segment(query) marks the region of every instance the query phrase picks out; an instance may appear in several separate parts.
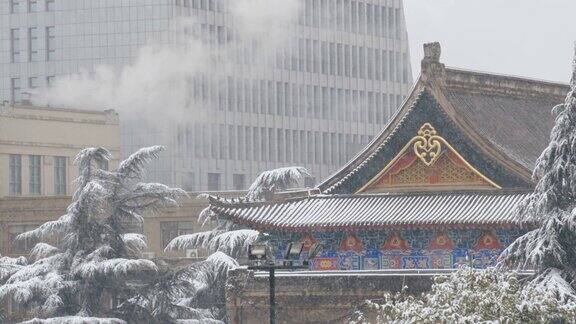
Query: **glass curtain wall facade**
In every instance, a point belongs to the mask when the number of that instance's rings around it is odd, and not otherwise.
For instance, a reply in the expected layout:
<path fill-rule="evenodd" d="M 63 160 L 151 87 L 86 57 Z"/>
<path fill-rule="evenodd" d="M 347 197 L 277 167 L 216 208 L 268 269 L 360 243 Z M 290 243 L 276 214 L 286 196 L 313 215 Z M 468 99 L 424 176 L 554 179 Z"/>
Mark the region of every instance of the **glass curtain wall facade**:
<path fill-rule="evenodd" d="M 257 54 L 247 41 L 239 40 L 225 0 L 101 1 L 56 0 L 52 1 L 39 0 L 31 11 L 26 0 L 11 0 L 0 3 L 0 96 L 2 100 L 19 101 L 30 87 L 44 87 L 60 75 L 93 69 L 102 63 L 120 68 L 133 62 L 140 48 L 150 42 L 173 44 L 189 34 L 201 40 L 210 51 L 227 53 L 232 68 L 192 75 L 187 79 L 188 105 L 198 107 L 175 121 L 160 125 L 147 116 L 122 120 L 122 151 L 125 156 L 144 145 L 163 144 L 168 148 L 149 173 L 149 178 L 193 190 L 245 189 L 260 172 L 282 166 L 303 165 L 315 176 L 304 183 L 309 186 L 334 172 L 373 138 L 394 113 L 410 90 L 412 79 L 402 0 L 302 0 L 295 22 L 283 27 L 288 31 L 282 43 L 263 56 Z M 183 17 L 193 17 L 195 23 L 184 33 L 171 27 L 172 22 Z"/>

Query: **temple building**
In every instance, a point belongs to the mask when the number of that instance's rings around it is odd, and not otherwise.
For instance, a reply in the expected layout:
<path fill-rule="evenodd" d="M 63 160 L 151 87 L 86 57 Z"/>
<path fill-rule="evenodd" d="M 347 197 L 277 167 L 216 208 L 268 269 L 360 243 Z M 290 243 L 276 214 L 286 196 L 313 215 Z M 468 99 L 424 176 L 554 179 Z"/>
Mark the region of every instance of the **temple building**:
<path fill-rule="evenodd" d="M 440 45 L 436 43 L 425 44 L 421 74 L 410 94 L 384 129 L 358 154 L 338 171 L 318 185 L 316 189 L 267 202 L 242 202 L 210 197 L 211 210 L 236 223 L 271 234 L 273 244 L 280 256 L 288 242 L 304 242 L 305 250 L 315 243 L 322 244 L 323 250 L 310 264 L 311 270 L 427 269 L 449 269 L 465 263 L 480 268 L 494 264 L 501 251 L 531 226 L 516 215 L 515 208 L 532 190 L 535 184 L 531 177 L 536 160 L 548 143 L 554 119 L 550 109 L 563 102 L 569 87 L 565 84 L 445 67 L 440 61 Z"/>

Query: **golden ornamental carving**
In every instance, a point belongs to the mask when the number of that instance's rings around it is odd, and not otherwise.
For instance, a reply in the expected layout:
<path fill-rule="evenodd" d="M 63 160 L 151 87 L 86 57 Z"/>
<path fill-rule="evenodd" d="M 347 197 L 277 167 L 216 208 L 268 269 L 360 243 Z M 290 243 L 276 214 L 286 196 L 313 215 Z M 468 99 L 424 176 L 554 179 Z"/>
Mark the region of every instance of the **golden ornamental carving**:
<path fill-rule="evenodd" d="M 437 133 L 433 126 L 429 123 L 424 123 L 418 131 L 418 135 L 413 138 L 413 147 L 415 155 L 427 166 L 433 165 L 438 159 L 440 155 L 442 148 L 442 143 L 444 141 Z"/>

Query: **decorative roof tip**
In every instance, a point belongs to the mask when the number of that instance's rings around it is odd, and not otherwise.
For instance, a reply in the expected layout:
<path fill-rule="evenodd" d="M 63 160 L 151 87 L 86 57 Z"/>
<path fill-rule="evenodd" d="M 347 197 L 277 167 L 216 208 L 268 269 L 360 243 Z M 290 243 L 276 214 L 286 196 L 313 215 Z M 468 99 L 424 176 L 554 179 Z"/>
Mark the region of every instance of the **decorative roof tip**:
<path fill-rule="evenodd" d="M 434 42 L 430 43 L 426 43 L 423 45 L 424 53 L 424 57 L 421 62 L 421 73 L 424 80 L 430 77 L 437 75 L 442 75 L 445 67 L 440 61 L 441 51 L 441 46 L 439 42 Z"/>
<path fill-rule="evenodd" d="M 424 53 L 424 61 L 432 62 L 435 63 L 439 63 L 439 61 L 441 54 L 441 46 L 439 42 L 434 42 L 430 43 L 426 43 L 423 45 Z"/>

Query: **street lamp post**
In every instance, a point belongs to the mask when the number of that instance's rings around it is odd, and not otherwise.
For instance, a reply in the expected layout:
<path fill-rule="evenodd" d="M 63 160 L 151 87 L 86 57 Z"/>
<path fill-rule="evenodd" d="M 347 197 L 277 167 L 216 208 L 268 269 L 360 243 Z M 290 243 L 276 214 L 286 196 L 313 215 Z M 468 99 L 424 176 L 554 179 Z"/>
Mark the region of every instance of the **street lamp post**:
<path fill-rule="evenodd" d="M 289 244 L 281 264 L 277 265 L 272 261 L 267 258 L 268 252 L 268 247 L 263 244 L 255 244 L 249 246 L 248 251 L 249 260 L 255 264 L 248 267 L 249 270 L 267 271 L 269 275 L 269 291 L 270 309 L 269 313 L 270 319 L 270 324 L 275 324 L 276 320 L 275 282 L 275 270 L 286 270 L 309 269 L 309 260 L 314 258 L 314 257 L 319 251 L 318 246 L 313 246 L 307 260 L 302 261 L 302 265 L 294 265 L 294 260 L 299 260 L 303 247 L 303 243 L 289 243 Z"/>

